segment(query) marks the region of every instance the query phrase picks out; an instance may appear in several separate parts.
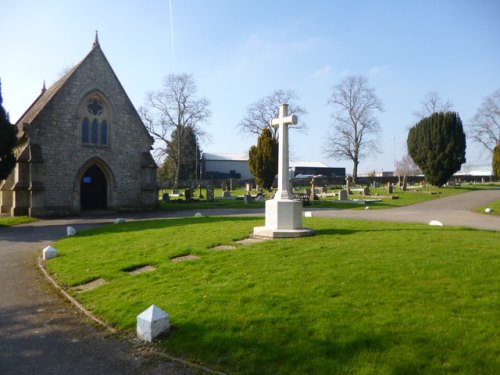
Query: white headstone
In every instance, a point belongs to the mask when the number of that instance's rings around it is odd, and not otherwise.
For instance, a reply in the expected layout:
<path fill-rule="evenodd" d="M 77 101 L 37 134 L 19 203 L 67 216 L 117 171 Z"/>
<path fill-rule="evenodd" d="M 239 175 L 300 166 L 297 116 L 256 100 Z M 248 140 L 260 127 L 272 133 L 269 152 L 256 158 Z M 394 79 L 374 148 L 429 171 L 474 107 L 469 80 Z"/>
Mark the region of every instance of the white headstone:
<path fill-rule="evenodd" d="M 304 212 L 304 217 L 311 217 L 313 216 L 311 211 L 308 211 Z"/>
<path fill-rule="evenodd" d="M 118 218 L 114 220 L 114 224 L 121 224 L 125 223 L 125 219 L 123 218 Z"/>
<path fill-rule="evenodd" d="M 151 342 L 159 335 L 164 332 L 169 328 L 170 324 L 169 319 L 169 315 L 158 307 L 152 304 L 150 307 L 137 316 L 137 335 L 140 339 Z"/>
<path fill-rule="evenodd" d="M 45 261 L 46 260 L 57 257 L 58 254 L 57 253 L 56 249 L 51 246 L 46 246 L 42 251 L 42 257 Z"/>
<path fill-rule="evenodd" d="M 483 211 L 486 213 L 491 213 L 493 210 L 491 208 L 487 208 Z"/>
<path fill-rule="evenodd" d="M 436 220 L 431 220 L 429 223 L 429 225 L 434 226 L 443 226 L 443 225 L 440 221 Z"/>
<path fill-rule="evenodd" d="M 202 217 L 203 216 L 201 212 L 196 212 L 194 216 L 197 217 Z"/>
<path fill-rule="evenodd" d="M 75 228 L 71 226 L 67 226 L 67 236 L 72 236 L 76 235 L 76 230 Z"/>

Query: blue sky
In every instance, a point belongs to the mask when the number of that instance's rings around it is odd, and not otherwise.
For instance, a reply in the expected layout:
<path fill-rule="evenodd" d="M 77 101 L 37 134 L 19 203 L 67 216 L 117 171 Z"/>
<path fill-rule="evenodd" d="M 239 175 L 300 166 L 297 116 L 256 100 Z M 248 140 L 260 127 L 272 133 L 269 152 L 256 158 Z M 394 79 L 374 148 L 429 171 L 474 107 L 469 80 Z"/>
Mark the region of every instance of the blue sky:
<path fill-rule="evenodd" d="M 172 15 L 169 11 L 169 1 L 143 0 L 139 1 L 53 0 L 0 0 L 0 74 L 4 104 L 14 123 L 39 94 L 44 79 L 50 85 L 56 81 L 63 70 L 76 64 L 90 51 L 96 29 L 103 50 L 136 108 L 144 104 L 146 92 L 161 88 L 163 78 L 170 73 L 192 73 L 201 95 L 211 100 L 212 117 L 205 129 L 213 139 L 201 147 L 208 152 L 245 152 L 257 140 L 240 132 L 236 125 L 244 116 L 248 105 L 278 89 L 294 89 L 300 97 L 300 104 L 309 112 L 305 119 L 308 129 L 306 133 L 290 132 L 292 160 L 322 161 L 331 166 L 345 166 L 350 173 L 353 165 L 347 161 L 335 161 L 324 157 L 322 147 L 331 128 L 331 108 L 326 104 L 333 85 L 348 75 L 365 75 L 384 105 L 385 111 L 377 116 L 383 131 L 381 138 L 382 153 L 363 161 L 359 168 L 361 172 L 393 170 L 394 156 L 398 159 L 404 154 L 408 128 L 415 122 L 413 113 L 428 92 L 435 91 L 444 99 L 451 101 L 466 125 L 485 97 L 500 87 L 500 0 L 351 1 L 235 0 L 172 0 Z M 469 141 L 467 148 L 467 164 L 490 164 L 490 157 Z"/>

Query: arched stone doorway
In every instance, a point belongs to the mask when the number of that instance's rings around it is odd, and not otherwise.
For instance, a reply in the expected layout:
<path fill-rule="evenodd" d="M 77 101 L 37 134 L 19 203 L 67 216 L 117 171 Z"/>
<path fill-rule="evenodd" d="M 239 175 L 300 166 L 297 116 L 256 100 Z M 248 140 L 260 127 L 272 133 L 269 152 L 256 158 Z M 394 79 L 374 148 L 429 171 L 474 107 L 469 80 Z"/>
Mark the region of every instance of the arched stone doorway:
<path fill-rule="evenodd" d="M 93 164 L 82 175 L 80 183 L 80 200 L 81 210 L 106 209 L 107 205 L 108 185 L 106 177 L 102 170 L 97 165 Z"/>

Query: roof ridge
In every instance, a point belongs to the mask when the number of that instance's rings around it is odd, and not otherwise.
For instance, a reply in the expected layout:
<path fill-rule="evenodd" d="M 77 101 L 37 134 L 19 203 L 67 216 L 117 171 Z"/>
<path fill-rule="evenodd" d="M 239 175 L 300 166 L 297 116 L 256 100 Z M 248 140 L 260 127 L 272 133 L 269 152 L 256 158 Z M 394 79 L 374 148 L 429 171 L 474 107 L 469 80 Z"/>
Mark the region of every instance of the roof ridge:
<path fill-rule="evenodd" d="M 95 51 L 96 45 L 94 45 L 90 52 L 78 63 L 74 66 L 47 89 L 41 93 L 21 116 L 16 123 L 17 128 L 22 128 L 23 124 L 27 123 L 30 124 L 38 115 L 48 103 L 60 90 L 64 85 L 73 75 L 89 56 Z"/>

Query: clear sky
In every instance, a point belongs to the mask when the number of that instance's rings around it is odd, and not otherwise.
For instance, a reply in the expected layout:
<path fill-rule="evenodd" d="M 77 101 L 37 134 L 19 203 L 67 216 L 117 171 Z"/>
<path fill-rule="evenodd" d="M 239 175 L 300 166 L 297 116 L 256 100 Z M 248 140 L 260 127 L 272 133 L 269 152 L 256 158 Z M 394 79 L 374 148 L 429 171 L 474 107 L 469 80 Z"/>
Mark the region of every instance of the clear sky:
<path fill-rule="evenodd" d="M 281 0 L 172 0 L 170 9 L 168 0 L 14 0 L 0 0 L 0 76 L 5 107 L 14 123 L 39 94 L 44 80 L 51 86 L 64 70 L 78 63 L 90 51 L 96 30 L 103 50 L 135 106 L 144 106 L 146 91 L 161 89 L 163 78 L 170 73 L 193 73 L 200 95 L 209 98 L 212 117 L 205 129 L 213 139 L 201 147 L 208 152 L 245 152 L 257 140 L 241 133 L 236 125 L 245 115 L 247 106 L 277 89 L 294 89 L 300 98 L 300 104 L 309 112 L 305 119 L 309 130 L 305 133 L 291 132 L 292 160 L 322 161 L 331 166 L 345 166 L 350 173 L 353 164 L 346 161 L 334 161 L 324 156 L 322 146 L 331 127 L 331 108 L 326 104 L 333 85 L 349 74 L 365 75 L 384 105 L 385 111 L 377 116 L 383 131 L 381 139 L 382 154 L 361 162 L 360 172 L 393 170 L 394 157 L 399 160 L 404 153 L 408 128 L 415 122 L 413 113 L 428 92 L 435 91 L 445 100 L 450 100 L 466 125 L 486 97 L 500 87 L 500 0 L 425 0 L 413 1 L 339 0 L 307 1 Z M 467 164 L 490 164 L 490 157 L 468 141 Z"/>

